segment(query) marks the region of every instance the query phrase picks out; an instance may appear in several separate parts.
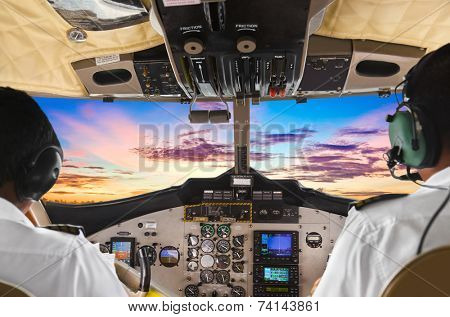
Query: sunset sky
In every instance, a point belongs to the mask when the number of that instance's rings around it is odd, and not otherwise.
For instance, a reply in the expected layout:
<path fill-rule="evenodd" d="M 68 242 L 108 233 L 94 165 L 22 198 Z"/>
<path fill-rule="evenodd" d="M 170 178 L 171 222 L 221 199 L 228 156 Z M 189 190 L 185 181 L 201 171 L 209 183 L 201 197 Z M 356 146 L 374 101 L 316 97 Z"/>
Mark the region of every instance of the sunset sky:
<path fill-rule="evenodd" d="M 116 101 L 112 103 L 90 100 L 50 98 L 37 98 L 38 102 L 49 117 L 63 145 L 65 156 L 63 172 L 57 184 L 45 198 L 70 203 L 111 200 L 133 196 L 181 184 L 189 178 L 200 177 L 215 177 L 232 167 L 234 163 L 232 124 L 210 125 L 190 125 L 188 119 L 189 106 L 180 104 L 134 101 Z M 411 192 L 416 186 L 390 178 L 382 155 L 388 147 L 387 125 L 384 121 L 385 115 L 395 110 L 395 97 L 381 99 L 376 96 L 354 96 L 310 100 L 305 104 L 297 104 L 293 101 L 271 101 L 252 106 L 251 117 L 251 166 L 260 171 L 270 178 L 294 178 L 305 186 L 320 189 L 327 193 L 359 199 L 390 192 Z M 198 104 L 197 108 L 221 108 L 221 104 Z"/>

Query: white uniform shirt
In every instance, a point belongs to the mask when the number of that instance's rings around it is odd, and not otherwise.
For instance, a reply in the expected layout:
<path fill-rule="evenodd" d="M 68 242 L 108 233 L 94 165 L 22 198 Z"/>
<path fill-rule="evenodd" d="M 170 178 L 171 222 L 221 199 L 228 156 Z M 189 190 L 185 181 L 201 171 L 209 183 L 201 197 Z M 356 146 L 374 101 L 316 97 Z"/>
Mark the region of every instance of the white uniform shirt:
<path fill-rule="evenodd" d="M 34 296 L 127 296 L 112 266 L 107 264 L 99 250 L 81 234 L 78 236 L 35 227 L 22 212 L 6 200 L 0 198 L 0 281 L 19 286 Z"/>
<path fill-rule="evenodd" d="M 414 193 L 405 197 L 376 203 L 367 206 L 358 211 L 352 208 L 349 212 L 345 225 L 332 253 L 325 272 L 313 296 L 379 296 L 394 276 L 405 265 L 415 258 L 420 239 L 431 217 L 443 202 L 448 192 L 444 190 L 432 189 L 422 187 Z M 436 220 L 430 230 L 425 241 L 423 252 L 443 245 L 450 244 L 450 203 L 448 203 Z M 446 187 L 450 186 L 450 167 L 432 176 L 425 184 L 433 186 Z"/>

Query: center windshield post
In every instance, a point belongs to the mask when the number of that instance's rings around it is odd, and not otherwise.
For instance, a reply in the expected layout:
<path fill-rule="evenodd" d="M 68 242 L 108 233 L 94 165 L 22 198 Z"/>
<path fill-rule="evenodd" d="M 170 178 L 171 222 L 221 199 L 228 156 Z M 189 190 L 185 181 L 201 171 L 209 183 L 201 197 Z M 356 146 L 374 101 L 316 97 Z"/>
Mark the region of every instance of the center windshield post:
<path fill-rule="evenodd" d="M 249 155 L 250 133 L 250 98 L 238 97 L 233 100 L 234 120 L 234 137 L 235 159 L 235 174 L 249 174 Z"/>

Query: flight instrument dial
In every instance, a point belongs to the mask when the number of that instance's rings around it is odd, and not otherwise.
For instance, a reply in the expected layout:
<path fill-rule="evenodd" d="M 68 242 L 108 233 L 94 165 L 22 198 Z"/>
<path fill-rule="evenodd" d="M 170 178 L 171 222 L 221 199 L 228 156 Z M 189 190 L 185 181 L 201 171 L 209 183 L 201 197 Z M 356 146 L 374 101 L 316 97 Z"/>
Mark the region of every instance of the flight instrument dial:
<path fill-rule="evenodd" d="M 227 253 L 231 248 L 231 247 L 230 243 L 226 240 L 219 240 L 217 243 L 217 251 L 220 253 Z"/>
<path fill-rule="evenodd" d="M 200 261 L 202 267 L 206 268 L 210 268 L 214 266 L 214 261 L 215 263 L 214 257 L 208 254 L 203 256 L 202 257 Z"/>
<path fill-rule="evenodd" d="M 204 224 L 202 225 L 201 226 L 201 235 L 206 238 L 211 238 L 215 233 L 215 229 L 212 225 L 208 224 Z"/>
<path fill-rule="evenodd" d="M 186 287 L 184 291 L 186 297 L 198 297 L 199 295 L 199 287 L 198 289 L 197 285 L 191 284 L 187 286 Z"/>
<path fill-rule="evenodd" d="M 188 251 L 188 258 L 190 259 L 194 259 L 198 257 L 198 250 L 195 248 L 189 248 Z"/>
<path fill-rule="evenodd" d="M 234 297 L 245 297 L 246 292 L 244 288 L 240 286 L 236 286 L 232 288 L 231 292 L 231 296 Z"/>
<path fill-rule="evenodd" d="M 206 284 L 211 283 L 212 283 L 214 279 L 214 275 L 213 271 L 209 270 L 205 270 L 201 272 L 200 277 L 201 282 Z"/>
<path fill-rule="evenodd" d="M 199 239 L 198 236 L 194 235 L 189 235 L 188 240 L 188 245 L 191 246 L 195 246 L 199 243 Z"/>
<path fill-rule="evenodd" d="M 223 270 L 221 270 L 216 273 L 216 279 L 217 283 L 226 285 L 227 284 L 230 282 L 230 275 L 227 271 Z"/>
<path fill-rule="evenodd" d="M 226 224 L 221 224 L 217 229 L 217 235 L 222 238 L 228 238 L 230 236 L 231 232 L 231 230 L 230 225 Z"/>
<path fill-rule="evenodd" d="M 244 245 L 244 235 L 240 235 L 238 236 L 234 236 L 232 240 L 234 246 L 237 247 L 243 247 Z"/>
<path fill-rule="evenodd" d="M 194 261 L 190 261 L 187 266 L 189 272 L 190 271 L 196 271 L 198 268 L 198 263 Z"/>
<path fill-rule="evenodd" d="M 223 269 L 227 268 L 230 265 L 231 261 L 229 256 L 227 255 L 218 255 L 216 258 L 216 264 L 218 268 Z"/>
<path fill-rule="evenodd" d="M 232 268 L 233 272 L 238 273 L 243 273 L 244 271 L 244 263 L 242 262 L 235 262 L 232 264 Z"/>
<path fill-rule="evenodd" d="M 244 256 L 244 250 L 240 248 L 233 248 L 232 251 L 232 256 L 233 260 L 239 260 L 243 258 Z"/>
<path fill-rule="evenodd" d="M 215 246 L 213 241 L 209 239 L 205 240 L 204 240 L 201 245 L 201 250 L 205 253 L 210 253 L 214 251 Z"/>

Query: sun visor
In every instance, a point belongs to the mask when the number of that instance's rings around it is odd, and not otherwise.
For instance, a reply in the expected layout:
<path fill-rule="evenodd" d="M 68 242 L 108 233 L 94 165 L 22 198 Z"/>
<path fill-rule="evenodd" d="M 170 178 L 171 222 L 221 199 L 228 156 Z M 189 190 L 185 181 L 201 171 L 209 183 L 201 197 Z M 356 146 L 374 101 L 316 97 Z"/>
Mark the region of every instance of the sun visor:
<path fill-rule="evenodd" d="M 101 31 L 82 30 L 86 37 L 84 41 L 69 40 L 68 35 L 74 26 L 70 24 L 45 0 L 27 1 L 5 0 L 0 3 L 0 22 L 1 26 L 0 39 L 0 66 L 1 72 L 0 85 L 23 90 L 36 94 L 49 94 L 78 97 L 87 95 L 87 91 L 71 65 L 74 62 L 91 58 L 136 52 L 164 44 L 163 38 L 153 30 L 147 19 L 141 23 L 120 28 Z"/>

